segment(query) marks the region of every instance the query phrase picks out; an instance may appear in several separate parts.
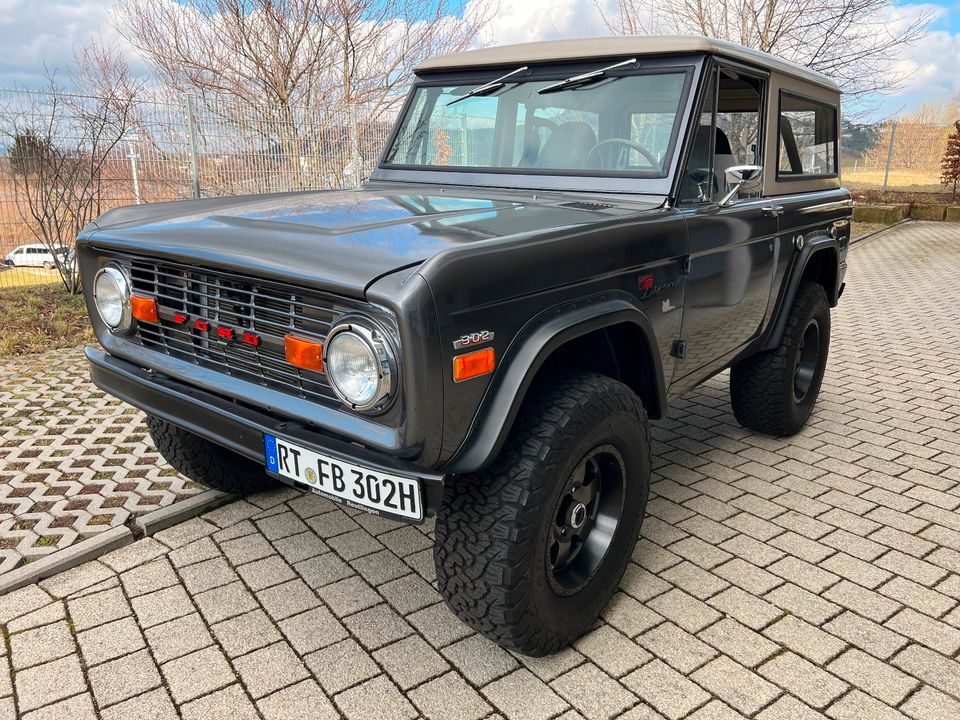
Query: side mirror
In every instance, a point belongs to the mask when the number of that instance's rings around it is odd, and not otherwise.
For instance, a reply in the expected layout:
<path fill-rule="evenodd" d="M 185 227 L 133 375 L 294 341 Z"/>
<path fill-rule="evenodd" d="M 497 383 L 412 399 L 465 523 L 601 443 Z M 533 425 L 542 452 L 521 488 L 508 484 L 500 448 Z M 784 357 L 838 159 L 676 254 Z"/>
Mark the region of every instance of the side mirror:
<path fill-rule="evenodd" d="M 726 207 L 730 205 L 735 195 L 742 189 L 752 193 L 760 191 L 763 172 L 762 166 L 748 165 L 730 167 L 725 170 L 725 178 L 727 183 L 732 186 L 730 191 L 718 202 L 721 207 Z"/>

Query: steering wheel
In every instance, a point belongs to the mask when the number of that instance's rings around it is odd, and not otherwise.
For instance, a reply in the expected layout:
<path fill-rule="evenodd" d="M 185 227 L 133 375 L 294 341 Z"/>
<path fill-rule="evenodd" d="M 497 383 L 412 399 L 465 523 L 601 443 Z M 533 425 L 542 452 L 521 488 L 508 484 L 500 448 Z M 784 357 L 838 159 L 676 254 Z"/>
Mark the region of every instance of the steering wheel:
<path fill-rule="evenodd" d="M 652 168 L 659 169 L 660 164 L 656 157 L 646 148 L 640 144 L 633 141 L 622 138 L 608 138 L 597 143 L 589 152 L 586 159 L 588 163 L 590 159 L 602 146 L 610 144 L 617 144 L 624 145 L 640 153 L 650 164 Z M 604 169 L 603 158 L 601 154 L 600 159 L 600 169 Z"/>

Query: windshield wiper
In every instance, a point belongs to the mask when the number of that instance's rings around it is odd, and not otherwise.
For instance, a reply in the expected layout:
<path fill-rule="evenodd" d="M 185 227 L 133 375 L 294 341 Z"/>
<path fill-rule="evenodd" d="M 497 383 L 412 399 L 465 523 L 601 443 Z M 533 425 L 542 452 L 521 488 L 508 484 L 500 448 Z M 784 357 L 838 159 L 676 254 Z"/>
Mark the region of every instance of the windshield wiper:
<path fill-rule="evenodd" d="M 446 106 L 450 106 L 468 98 L 488 94 L 505 86 L 504 80 L 524 71 L 528 70 L 528 66 L 523 66 L 485 84 L 476 87 L 467 93 L 447 103 Z"/>
<path fill-rule="evenodd" d="M 631 64 L 635 64 L 637 61 L 636 57 L 606 67 L 571 77 L 559 82 L 540 89 L 538 93 L 543 94 L 603 79 L 608 71 Z"/>

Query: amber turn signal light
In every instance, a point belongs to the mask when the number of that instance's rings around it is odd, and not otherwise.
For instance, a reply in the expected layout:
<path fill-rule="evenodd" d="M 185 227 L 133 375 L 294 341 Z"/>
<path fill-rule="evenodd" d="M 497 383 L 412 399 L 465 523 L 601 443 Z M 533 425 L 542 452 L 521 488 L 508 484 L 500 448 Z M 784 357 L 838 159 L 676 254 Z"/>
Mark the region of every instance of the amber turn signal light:
<path fill-rule="evenodd" d="M 288 334 L 285 338 L 285 354 L 287 362 L 302 368 L 315 371 L 323 371 L 324 367 L 322 354 L 323 350 L 322 343 L 295 337 Z"/>
<path fill-rule="evenodd" d="M 492 372 L 495 367 L 495 352 L 493 348 L 486 348 L 454 357 L 453 364 L 453 376 L 455 382 L 460 382 Z"/>
<path fill-rule="evenodd" d="M 155 323 L 159 322 L 158 312 L 156 300 L 151 297 L 136 295 L 130 295 L 130 301 L 131 313 L 133 317 L 140 321 Z"/>

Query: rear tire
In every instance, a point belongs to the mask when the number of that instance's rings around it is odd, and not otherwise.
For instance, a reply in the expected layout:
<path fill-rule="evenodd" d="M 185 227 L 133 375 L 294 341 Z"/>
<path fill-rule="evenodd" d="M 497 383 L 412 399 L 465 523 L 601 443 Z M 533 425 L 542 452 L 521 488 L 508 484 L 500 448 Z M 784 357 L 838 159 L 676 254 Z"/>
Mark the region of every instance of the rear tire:
<path fill-rule="evenodd" d="M 774 436 L 786 436 L 796 434 L 808 420 L 818 397 L 827 361 L 830 337 L 830 308 L 824 288 L 818 283 L 805 281 L 800 284 L 778 347 L 744 359 L 731 367 L 730 382 L 731 405 L 735 416 L 741 425 L 755 431 Z"/>
<path fill-rule="evenodd" d="M 640 399 L 626 386 L 610 378 L 590 373 L 572 373 L 551 378 L 531 389 L 498 460 L 488 468 L 474 474 L 454 477 L 445 485 L 443 502 L 437 516 L 435 557 L 439 589 L 448 604 L 461 620 L 500 645 L 536 657 L 559 650 L 590 628 L 620 583 L 640 530 L 648 494 L 650 470 L 649 434 L 646 415 Z"/>
<path fill-rule="evenodd" d="M 276 484 L 265 472 L 263 466 L 237 453 L 215 444 L 193 433 L 148 414 L 146 422 L 151 437 L 158 451 L 173 468 L 190 479 L 209 488 L 232 494 L 244 494 L 269 489 Z"/>

